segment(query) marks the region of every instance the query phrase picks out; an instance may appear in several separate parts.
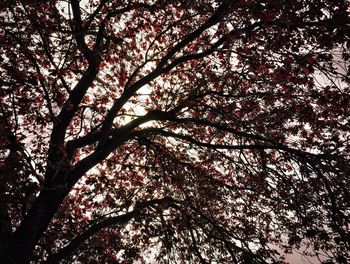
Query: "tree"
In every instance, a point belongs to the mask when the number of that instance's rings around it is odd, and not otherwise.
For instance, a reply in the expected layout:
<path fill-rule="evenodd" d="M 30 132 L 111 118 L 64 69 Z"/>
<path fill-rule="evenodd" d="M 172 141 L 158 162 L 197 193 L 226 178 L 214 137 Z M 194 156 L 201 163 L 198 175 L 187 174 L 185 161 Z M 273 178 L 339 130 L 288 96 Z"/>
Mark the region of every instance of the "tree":
<path fill-rule="evenodd" d="M 344 0 L 284 1 L 223 0 L 184 1 L 150 0 L 129 1 L 123 0 L 47 1 L 11 0 L 1 6 L 0 65 L 1 78 L 0 155 L 1 221 L 0 252 L 2 263 L 71 263 L 75 260 L 84 263 L 132 263 L 136 260 L 146 261 L 150 253 L 161 263 L 282 263 L 285 255 L 296 250 L 329 263 L 348 263 L 350 250 L 349 219 L 349 169 L 350 107 L 349 88 L 350 28 L 349 3 Z"/>

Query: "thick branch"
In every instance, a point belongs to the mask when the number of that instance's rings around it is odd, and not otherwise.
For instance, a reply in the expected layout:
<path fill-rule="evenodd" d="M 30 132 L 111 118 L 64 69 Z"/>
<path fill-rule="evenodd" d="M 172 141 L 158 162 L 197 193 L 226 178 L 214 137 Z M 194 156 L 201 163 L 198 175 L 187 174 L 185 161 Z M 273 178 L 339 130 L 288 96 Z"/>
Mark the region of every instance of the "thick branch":
<path fill-rule="evenodd" d="M 175 113 L 171 112 L 166 112 L 156 110 L 148 112 L 146 115 L 137 118 L 131 121 L 125 125 L 119 128 L 110 130 L 105 134 L 110 137 L 118 138 L 118 134 L 123 130 L 123 134 L 130 132 L 138 126 L 150 121 L 157 120 L 170 120 L 175 117 Z M 73 155 L 74 151 L 79 148 L 96 143 L 101 138 L 102 132 L 100 131 L 94 131 L 83 136 L 77 139 L 69 141 L 67 144 L 67 151 L 69 155 Z"/>
<path fill-rule="evenodd" d="M 86 57 L 90 61 L 92 53 L 85 42 L 84 38 L 85 34 L 84 35 L 85 29 L 84 31 L 81 15 L 79 0 L 72 0 L 71 3 L 73 13 L 74 25 L 74 34 L 79 48 Z"/>
<path fill-rule="evenodd" d="M 61 260 L 69 256 L 76 250 L 87 240 L 101 230 L 105 228 L 112 227 L 119 225 L 124 225 L 128 223 L 132 219 L 140 215 L 141 211 L 147 208 L 158 204 L 162 204 L 168 207 L 172 203 L 176 202 L 175 200 L 169 197 L 164 197 L 166 198 L 156 199 L 152 200 L 138 203 L 133 211 L 120 215 L 114 217 L 110 217 L 103 220 L 90 226 L 84 231 L 75 237 L 69 244 L 62 248 L 56 253 L 52 255 L 47 259 L 45 263 L 48 264 L 58 263 Z"/>

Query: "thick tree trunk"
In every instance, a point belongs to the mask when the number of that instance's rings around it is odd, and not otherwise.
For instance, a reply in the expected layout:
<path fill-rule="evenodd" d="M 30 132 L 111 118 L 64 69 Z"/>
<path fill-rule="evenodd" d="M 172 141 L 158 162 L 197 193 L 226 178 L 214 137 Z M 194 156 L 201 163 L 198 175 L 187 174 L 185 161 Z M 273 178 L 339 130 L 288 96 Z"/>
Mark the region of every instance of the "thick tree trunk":
<path fill-rule="evenodd" d="M 8 244 L 11 237 L 11 221 L 7 211 L 4 207 L 3 209 L 3 206 L 0 202 L 0 256 L 3 254 Z"/>
<path fill-rule="evenodd" d="M 67 193 L 67 190 L 56 190 L 43 190 L 38 197 L 19 227 L 13 235 L 6 250 L 0 258 L 2 264 L 24 264 L 28 263 L 31 255 L 37 243 L 49 224 L 57 210 Z"/>

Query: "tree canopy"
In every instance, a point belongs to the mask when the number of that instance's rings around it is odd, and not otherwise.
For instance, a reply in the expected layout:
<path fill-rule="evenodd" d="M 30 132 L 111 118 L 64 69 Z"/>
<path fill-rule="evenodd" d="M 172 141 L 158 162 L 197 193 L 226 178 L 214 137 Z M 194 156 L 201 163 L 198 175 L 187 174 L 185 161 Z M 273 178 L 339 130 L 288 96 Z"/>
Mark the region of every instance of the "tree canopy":
<path fill-rule="evenodd" d="M 238 0 L 207 0 L 195 1 L 173 0 L 9 0 L 0 5 L 0 72 L 1 76 L 0 105 L 0 260 L 5 264 L 46 263 L 146 263 L 152 258 L 161 263 L 284 263 L 287 254 L 301 254 L 324 263 L 348 263 L 350 248 L 350 194 L 350 147 L 350 92 L 349 87 L 350 9 L 348 0 Z"/>

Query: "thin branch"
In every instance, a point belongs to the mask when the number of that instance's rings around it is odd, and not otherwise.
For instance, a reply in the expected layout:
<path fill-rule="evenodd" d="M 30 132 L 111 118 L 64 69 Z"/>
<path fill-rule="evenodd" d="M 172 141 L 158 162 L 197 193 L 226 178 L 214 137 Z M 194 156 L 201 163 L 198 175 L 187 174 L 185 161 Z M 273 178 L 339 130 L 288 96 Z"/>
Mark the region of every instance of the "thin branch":
<path fill-rule="evenodd" d="M 170 70 L 180 63 L 185 61 L 184 59 L 180 59 L 168 66 L 164 68 L 169 59 L 178 52 L 189 43 L 198 37 L 207 29 L 218 23 L 227 12 L 227 8 L 226 4 L 222 4 L 212 16 L 201 26 L 189 34 L 166 54 L 160 61 L 156 68 L 149 74 L 142 78 L 126 89 L 122 96 L 117 99 L 112 107 L 109 111 L 103 123 L 102 128 L 103 132 L 107 130 L 112 126 L 114 119 L 116 115 L 123 106 L 139 89 L 159 76 L 164 73 Z M 102 141 L 106 138 L 104 135 Z"/>

